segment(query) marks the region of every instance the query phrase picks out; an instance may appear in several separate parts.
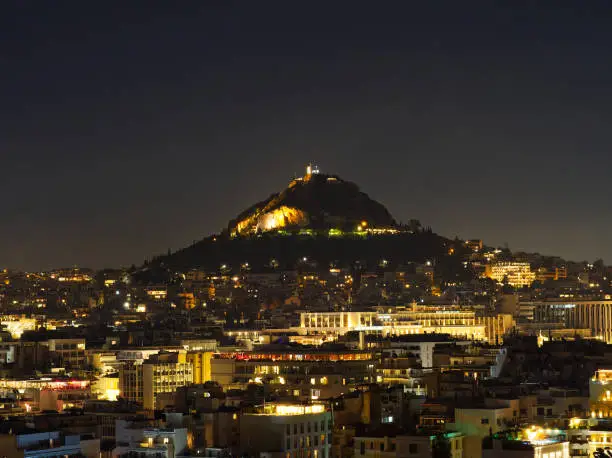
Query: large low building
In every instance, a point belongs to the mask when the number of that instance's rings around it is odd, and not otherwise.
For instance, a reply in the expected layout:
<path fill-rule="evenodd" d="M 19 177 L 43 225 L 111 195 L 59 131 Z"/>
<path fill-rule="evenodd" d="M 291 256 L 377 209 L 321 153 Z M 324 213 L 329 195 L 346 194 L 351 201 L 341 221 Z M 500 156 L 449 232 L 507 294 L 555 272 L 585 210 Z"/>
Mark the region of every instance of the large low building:
<path fill-rule="evenodd" d="M 491 316 L 479 314 L 473 310 L 452 306 L 446 306 L 436 307 L 416 305 L 406 309 L 395 309 L 391 311 L 341 312 L 305 312 L 300 314 L 300 332 L 304 334 L 322 334 L 332 336 L 343 335 L 351 331 L 363 331 L 367 333 L 389 335 L 447 334 L 452 336 L 475 340 L 479 340 L 491 342 L 502 341 L 504 335 L 515 325 L 511 314 L 499 314 Z"/>
<path fill-rule="evenodd" d="M 61 378 L 53 379 L 46 377 L 26 379 L 0 379 L 0 391 L 18 393 L 17 399 L 18 403 L 25 412 L 35 412 L 45 410 L 53 410 L 62 411 L 68 408 L 82 408 L 86 401 L 91 398 L 91 392 L 90 381 L 86 380 Z"/>
<path fill-rule="evenodd" d="M 529 302 L 522 302 L 520 306 L 529 306 L 533 307 L 533 321 L 536 323 L 558 324 L 568 329 L 589 329 L 593 336 L 612 344 L 612 300 L 578 300 L 568 299 L 564 300 Z"/>
<path fill-rule="evenodd" d="M 376 361 L 373 352 L 342 349 L 285 348 L 272 345 L 257 351 L 247 352 L 229 352 L 215 354 L 211 362 L 211 379 L 227 389 L 232 387 L 243 388 L 250 383 L 263 383 L 281 394 L 304 400 L 311 399 L 324 399 L 337 396 L 349 391 L 349 387 L 374 381 Z"/>

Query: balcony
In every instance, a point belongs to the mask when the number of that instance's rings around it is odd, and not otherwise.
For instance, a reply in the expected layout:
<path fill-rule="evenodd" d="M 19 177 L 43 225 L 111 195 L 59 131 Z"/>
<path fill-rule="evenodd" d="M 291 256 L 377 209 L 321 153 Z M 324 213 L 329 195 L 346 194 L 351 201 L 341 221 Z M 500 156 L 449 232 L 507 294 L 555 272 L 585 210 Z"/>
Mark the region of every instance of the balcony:
<path fill-rule="evenodd" d="M 588 444 L 589 442 L 587 438 L 581 437 L 571 437 L 569 440 L 570 444 Z"/>

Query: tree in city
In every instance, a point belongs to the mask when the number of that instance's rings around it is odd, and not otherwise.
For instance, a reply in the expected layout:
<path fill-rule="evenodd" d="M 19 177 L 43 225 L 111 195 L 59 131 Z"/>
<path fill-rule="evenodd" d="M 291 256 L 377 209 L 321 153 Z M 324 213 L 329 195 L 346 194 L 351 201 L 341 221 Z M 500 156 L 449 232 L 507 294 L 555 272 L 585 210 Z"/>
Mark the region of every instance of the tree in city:
<path fill-rule="evenodd" d="M 612 458 L 612 450 L 608 447 L 604 448 L 597 448 L 593 455 L 594 458 Z"/>
<path fill-rule="evenodd" d="M 451 446 L 450 442 L 447 437 L 444 433 L 437 433 L 432 442 L 432 458 L 452 458 Z M 612 458 L 611 456 L 606 458 Z"/>

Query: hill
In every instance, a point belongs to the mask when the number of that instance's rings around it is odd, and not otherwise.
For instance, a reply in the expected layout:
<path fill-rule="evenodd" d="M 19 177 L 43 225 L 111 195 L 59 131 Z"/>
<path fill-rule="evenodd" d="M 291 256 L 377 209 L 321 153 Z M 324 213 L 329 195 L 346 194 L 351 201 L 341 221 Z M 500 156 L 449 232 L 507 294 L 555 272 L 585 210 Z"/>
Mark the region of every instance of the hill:
<path fill-rule="evenodd" d="M 317 169 L 309 166 L 304 177 L 293 179 L 287 188 L 280 192 L 272 195 L 268 198 L 249 207 L 228 223 L 227 231 L 232 235 L 246 235 L 279 230 L 308 229 L 316 231 L 335 229 L 342 231 L 355 231 L 360 225 L 363 230 L 369 228 L 390 229 L 397 228 L 397 223 L 386 208 L 361 191 L 356 184 L 343 180 L 337 176 L 320 174 Z"/>
<path fill-rule="evenodd" d="M 409 226 L 398 224 L 385 207 L 361 191 L 357 185 L 335 176 L 321 174 L 309 167 L 305 176 L 292 181 L 286 189 L 250 207 L 231 220 L 223 233 L 208 237 L 174 253 L 155 258 L 149 265 L 179 270 L 197 269 L 217 270 L 222 266 L 235 272 L 248 263 L 250 270 L 327 268 L 331 265 L 338 267 L 355 267 L 357 262 L 362 269 L 375 269 L 383 261 L 390 266 L 416 262 L 433 261 L 438 275 L 451 280 L 468 273 L 460 262 L 463 245 L 437 235 L 430 230 L 423 230 L 417 220 L 412 220 Z"/>

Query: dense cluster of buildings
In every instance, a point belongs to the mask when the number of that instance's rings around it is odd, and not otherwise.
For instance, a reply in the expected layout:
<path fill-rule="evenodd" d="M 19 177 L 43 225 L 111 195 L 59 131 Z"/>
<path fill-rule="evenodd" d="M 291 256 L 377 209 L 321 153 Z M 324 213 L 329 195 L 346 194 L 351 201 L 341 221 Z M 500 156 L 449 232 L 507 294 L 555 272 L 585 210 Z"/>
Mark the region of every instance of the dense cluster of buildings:
<path fill-rule="evenodd" d="M 271 259 L 268 268 L 254 270 L 247 261 L 238 266 L 220 265 L 218 270 L 174 272 L 143 269 L 92 271 L 76 269 L 29 273 L 0 270 L 0 444 L 6 457 L 125 457 L 152 458 L 245 456 L 279 458 L 408 458 L 431 457 L 474 458 L 485 456 L 556 458 L 587 456 L 612 445 L 612 304 L 609 269 L 602 264 L 566 263 L 557 259 L 487 248 L 474 239 L 449 248 L 449 254 L 462 253 L 457 265 L 474 273 L 468 280 L 447 275 L 434 259 L 420 263 L 398 264 L 382 259 L 375 268 L 348 268 L 318 265 L 304 257 L 293 270 L 280 270 Z"/>

